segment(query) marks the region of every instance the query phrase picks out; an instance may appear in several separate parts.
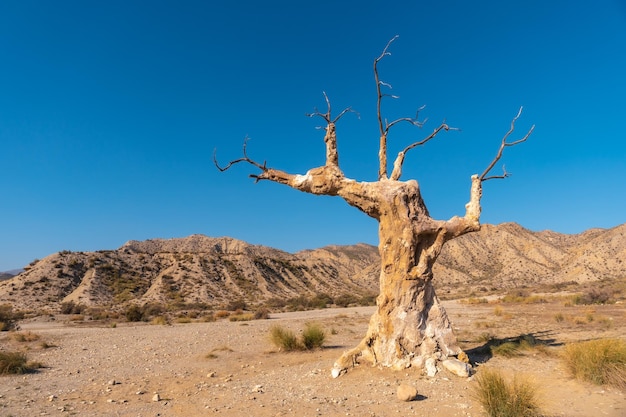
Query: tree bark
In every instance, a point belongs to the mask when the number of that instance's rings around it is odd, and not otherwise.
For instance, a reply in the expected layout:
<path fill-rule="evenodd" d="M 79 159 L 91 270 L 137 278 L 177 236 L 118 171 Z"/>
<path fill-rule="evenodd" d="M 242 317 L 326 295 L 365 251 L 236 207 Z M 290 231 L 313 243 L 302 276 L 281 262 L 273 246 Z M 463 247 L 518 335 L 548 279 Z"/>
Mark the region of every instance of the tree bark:
<path fill-rule="evenodd" d="M 460 353 L 450 322 L 444 309 L 437 298 L 432 282 L 433 277 L 432 268 L 445 242 L 455 237 L 479 229 L 481 182 L 473 176 L 470 201 L 466 207 L 465 218 L 455 217 L 447 221 L 433 220 L 429 215 L 419 191 L 418 183 L 413 180 L 405 182 L 390 180 L 380 180 L 375 183 L 359 185 L 369 190 L 367 199 L 376 209 L 371 211 L 379 221 L 379 250 L 381 257 L 380 294 L 377 299 L 377 310 L 371 318 L 366 336 L 357 347 L 344 353 L 333 366 L 333 376 L 337 376 L 363 359 L 375 365 L 400 369 L 412 366 L 422 368 L 429 362 L 442 360 Z M 354 194 L 339 193 L 351 204 L 362 209 L 362 203 L 352 200 Z"/>

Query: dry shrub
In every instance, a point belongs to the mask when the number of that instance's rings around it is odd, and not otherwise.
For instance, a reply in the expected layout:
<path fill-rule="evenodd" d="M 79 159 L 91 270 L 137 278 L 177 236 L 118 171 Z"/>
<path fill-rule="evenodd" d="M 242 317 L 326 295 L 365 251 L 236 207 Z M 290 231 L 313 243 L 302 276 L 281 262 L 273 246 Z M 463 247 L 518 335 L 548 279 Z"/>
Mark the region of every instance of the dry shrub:
<path fill-rule="evenodd" d="M 322 347 L 324 342 L 326 338 L 326 334 L 320 325 L 313 323 L 306 323 L 302 335 L 302 344 L 306 350 L 310 350 Z"/>
<path fill-rule="evenodd" d="M 626 389 L 626 341 L 619 339 L 600 339 L 589 341 L 576 343 L 567 345 L 563 353 L 563 359 L 566 366 L 574 377 L 586 381 L 599 385 L 605 384 L 615 386 L 622 389 Z"/>
<path fill-rule="evenodd" d="M 270 338 L 271 342 L 281 350 L 288 351 L 292 351 L 301 349 L 300 343 L 298 341 L 294 333 L 290 330 L 278 325 L 270 327 Z"/>
<path fill-rule="evenodd" d="M 16 342 L 20 342 L 22 343 L 27 342 L 31 342 L 36 341 L 40 339 L 40 336 L 36 334 L 29 331 L 30 332 L 17 332 L 12 335 L 12 337 Z"/>
<path fill-rule="evenodd" d="M 8 352 L 4 351 L 0 353 L 0 375 L 15 374 L 23 374 L 28 372 L 33 369 L 28 365 L 27 358 L 25 354 L 21 352 Z"/>
<path fill-rule="evenodd" d="M 223 318 L 229 317 L 231 312 L 223 310 L 218 310 L 220 311 L 215 312 L 214 317 L 218 319 Z"/>
<path fill-rule="evenodd" d="M 313 323 L 306 323 L 300 340 L 299 341 L 294 332 L 278 325 L 272 326 L 270 329 L 270 341 L 281 350 L 287 351 L 302 350 L 311 350 L 322 347 L 326 337 L 325 332 L 320 325 Z"/>
<path fill-rule="evenodd" d="M 265 308 L 261 308 L 257 310 L 256 310 L 254 314 L 254 319 L 257 320 L 262 320 L 269 319 L 270 313 L 271 312 L 267 309 Z"/>
<path fill-rule="evenodd" d="M 510 384 L 506 381 L 500 372 L 488 369 L 481 369 L 476 378 L 477 384 L 474 391 L 475 397 L 482 406 L 489 417 L 531 417 L 540 416 L 536 387 L 528 381 L 516 377 Z"/>
<path fill-rule="evenodd" d="M 234 314 L 229 316 L 229 321 L 234 322 L 250 321 L 254 319 L 255 315 L 252 313 L 240 313 L 238 314 Z"/>
<path fill-rule="evenodd" d="M 23 313 L 15 312 L 10 304 L 0 304 L 0 331 L 7 331 L 16 328 L 17 324 L 17 321 L 23 318 Z"/>
<path fill-rule="evenodd" d="M 166 325 L 170 324 L 169 321 L 166 316 L 162 315 L 160 316 L 154 317 L 150 322 L 150 324 L 155 325 Z"/>

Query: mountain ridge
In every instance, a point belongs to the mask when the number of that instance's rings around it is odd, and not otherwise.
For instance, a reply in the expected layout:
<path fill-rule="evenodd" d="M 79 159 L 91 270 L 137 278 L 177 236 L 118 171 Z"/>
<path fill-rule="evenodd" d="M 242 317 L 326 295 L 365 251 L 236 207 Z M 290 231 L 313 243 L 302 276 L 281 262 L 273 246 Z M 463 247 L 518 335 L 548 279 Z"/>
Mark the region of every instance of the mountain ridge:
<path fill-rule="evenodd" d="M 291 253 L 265 246 L 252 244 L 229 237 L 211 237 L 196 234 L 183 238 L 130 240 L 117 249 L 92 252 L 59 252 L 32 263 L 16 276 L 0 282 L 0 303 L 9 303 L 35 309 L 58 309 L 63 302 L 122 309 L 131 304 L 159 303 L 177 306 L 199 303 L 217 307 L 238 299 L 250 305 L 261 305 L 269 300 L 326 294 L 333 296 L 371 297 L 378 292 L 380 263 L 377 247 L 366 244 L 341 246 L 333 245 Z M 575 236 L 549 231 L 533 232 L 515 223 L 504 223 L 496 226 L 485 224 L 480 231 L 447 242 L 434 268 L 435 285 L 439 295 L 458 296 L 475 292 L 599 281 L 605 279 L 622 279 L 626 277 L 626 223 L 610 229 L 591 229 Z"/>

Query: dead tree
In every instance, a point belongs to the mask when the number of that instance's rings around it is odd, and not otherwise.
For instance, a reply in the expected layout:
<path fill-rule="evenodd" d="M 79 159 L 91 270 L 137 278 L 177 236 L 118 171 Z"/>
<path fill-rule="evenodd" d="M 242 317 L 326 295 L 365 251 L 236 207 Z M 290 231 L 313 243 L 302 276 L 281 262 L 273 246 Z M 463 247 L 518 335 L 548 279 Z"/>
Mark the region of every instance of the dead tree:
<path fill-rule="evenodd" d="M 235 164 L 244 162 L 258 169 L 259 173 L 250 175 L 255 181 L 266 180 L 286 185 L 297 190 L 318 195 L 339 196 L 350 204 L 379 222 L 379 250 L 381 258 L 380 293 L 377 299 L 377 310 L 371 318 L 367 334 L 357 347 L 344 353 L 333 366 L 332 375 L 337 376 L 363 360 L 379 366 L 401 369 L 413 366 L 432 372 L 437 362 L 461 353 L 450 322 L 435 293 L 433 285 L 433 266 L 445 242 L 480 228 L 482 186 L 485 181 L 510 176 L 506 171 L 499 175 L 492 175 L 491 171 L 502 156 L 505 149 L 525 142 L 532 132 L 534 126 L 520 139 L 512 141 L 508 140 L 522 111 L 521 107 L 510 123 L 510 128 L 502 138 L 497 154 L 481 175 L 471 175 L 470 198 L 463 217 L 455 216 L 448 220 L 436 220 L 431 218 L 420 193 L 418 182 L 414 180 L 399 181 L 407 152 L 432 140 L 441 132 L 454 129 L 444 122 L 424 138 L 409 145 L 396 156 L 389 176 L 387 164 L 387 139 L 391 128 L 402 122 L 421 127 L 423 123 L 418 120 L 419 109 L 415 118 L 402 118 L 389 122 L 382 117 L 381 101 L 389 95 L 382 92 L 390 86 L 379 79 L 378 64 L 387 54 L 394 37 L 374 61 L 374 73 L 378 95 L 377 110 L 380 137 L 378 182 L 360 182 L 346 177 L 340 168 L 337 147 L 336 122 L 352 109 L 347 108 L 334 118 L 331 113 L 330 101 L 324 93 L 328 110 L 324 113 L 317 111 L 309 115 L 322 118 L 325 122 L 326 165 L 311 169 L 303 175 L 286 173 L 249 158 L 244 140 L 243 156 L 221 167 L 214 156 L 214 163 L 221 172 L 227 170 Z"/>

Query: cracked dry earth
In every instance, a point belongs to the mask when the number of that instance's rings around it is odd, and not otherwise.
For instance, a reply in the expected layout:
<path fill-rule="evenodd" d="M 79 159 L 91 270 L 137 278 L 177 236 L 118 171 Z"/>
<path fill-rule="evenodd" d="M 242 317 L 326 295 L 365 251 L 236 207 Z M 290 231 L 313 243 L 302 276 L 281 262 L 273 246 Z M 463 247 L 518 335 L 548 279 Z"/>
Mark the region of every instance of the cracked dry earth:
<path fill-rule="evenodd" d="M 422 376 L 412 368 L 402 371 L 383 370 L 362 365 L 335 380 L 329 376 L 333 362 L 343 351 L 356 345 L 365 333 L 373 307 L 361 307 L 275 314 L 268 320 L 244 322 L 223 321 L 171 325 L 121 324 L 114 328 L 96 324 L 79 326 L 60 317 L 55 320 L 37 318 L 21 323 L 21 333 L 30 332 L 40 337 L 38 341 L 18 343 L 7 334 L 0 335 L 0 347 L 4 349 L 28 349 L 29 358 L 46 366 L 35 373 L 0 377 L 0 416 L 259 416 L 445 416 L 452 417 L 483 416 L 483 411 L 472 395 L 476 382 L 474 377 L 460 378 L 441 370 L 433 379 Z M 625 337 L 626 316 L 624 306 L 564 307 L 560 304 L 502 305 L 496 315 L 492 304 L 468 305 L 450 301 L 444 303 L 465 350 L 483 345 L 479 336 L 486 331 L 497 337 L 510 337 L 531 333 L 551 344 L 554 356 L 533 351 L 516 358 L 475 357 L 485 363 L 478 366 L 499 369 L 508 376 L 521 375 L 528 377 L 539 387 L 542 409 L 546 416 L 626 416 L 625 393 L 613 388 L 596 386 L 571 379 L 557 356 L 561 343 L 603 337 Z M 311 352 L 279 353 L 268 341 L 269 328 L 277 323 L 298 332 L 309 320 L 321 324 L 328 335 L 325 349 Z M 418 398 L 410 402 L 399 401 L 396 395 L 399 384 L 408 384 L 418 388 Z M 597 319 L 583 322 L 574 318 L 590 315 Z M 559 322 L 553 318 L 560 311 L 565 319 Z M 42 341 L 54 347 L 41 348 Z"/>

